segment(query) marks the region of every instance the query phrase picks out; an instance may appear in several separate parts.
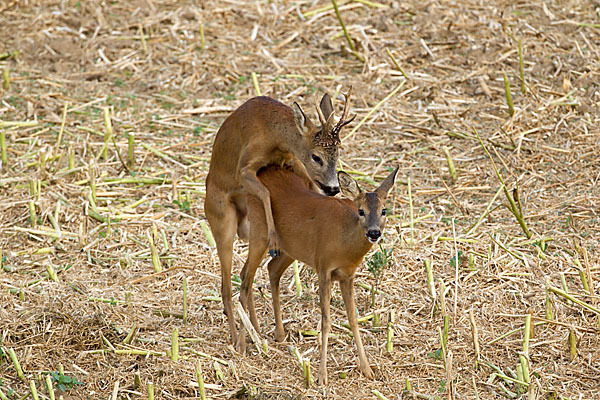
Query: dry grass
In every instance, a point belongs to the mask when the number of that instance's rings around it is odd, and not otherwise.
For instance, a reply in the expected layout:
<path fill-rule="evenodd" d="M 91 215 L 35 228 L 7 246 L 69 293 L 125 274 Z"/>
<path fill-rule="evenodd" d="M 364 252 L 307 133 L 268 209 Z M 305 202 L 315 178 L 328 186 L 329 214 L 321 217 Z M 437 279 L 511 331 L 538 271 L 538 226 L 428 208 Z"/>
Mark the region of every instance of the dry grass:
<path fill-rule="evenodd" d="M 561 289 L 561 273 L 571 295 L 598 308 L 600 281 L 597 244 L 599 231 L 600 17 L 597 1 L 560 2 L 392 1 L 382 7 L 338 0 L 341 16 L 365 64 L 347 50 L 348 44 L 332 9 L 303 18 L 299 15 L 331 4 L 326 1 L 191 1 L 141 0 L 128 2 L 7 0 L 0 3 L 0 67 L 2 73 L 0 128 L 6 137 L 6 158 L 0 174 L 0 336 L 3 352 L 13 348 L 27 379 L 20 380 L 8 355 L 0 357 L 0 389 L 14 400 L 28 394 L 32 379 L 43 397 L 43 375 L 64 365 L 65 373 L 84 383 L 64 393 L 64 398 L 147 398 L 147 382 L 153 382 L 157 398 L 199 398 L 194 365 L 200 360 L 209 398 L 233 398 L 244 386 L 250 391 L 239 398 L 281 399 L 328 398 L 375 398 L 374 389 L 391 399 L 414 396 L 404 392 L 407 380 L 420 395 L 460 398 L 492 398 L 517 396 L 518 384 L 498 377 L 498 372 L 516 379 L 527 315 L 533 316 L 528 355 L 532 398 L 598 398 L 600 377 L 599 319 L 596 313 L 546 290 L 546 283 Z M 378 378 L 370 382 L 357 373 L 352 339 L 339 327 L 330 347 L 329 388 L 304 388 L 300 367 L 287 348 L 291 343 L 318 369 L 318 345 L 315 337 L 299 335 L 302 330 L 317 329 L 319 311 L 315 276 L 303 267 L 304 296 L 296 298 L 293 283 L 283 297 L 288 343 L 273 343 L 271 301 L 260 297 L 256 307 L 271 350 L 267 355 L 234 353 L 219 298 L 218 258 L 202 232 L 204 181 L 215 133 L 227 113 L 257 93 L 252 74 L 261 93 L 311 110 L 315 97 L 354 85 L 354 109 L 360 120 L 408 76 L 407 82 L 342 143 L 341 164 L 369 185 L 398 163 L 404 184 L 410 176 L 415 227 L 411 234 L 407 186 L 397 185 L 383 247 L 393 249 L 392 265 L 384 272 L 376 307 L 381 310 L 382 329 L 364 323 L 363 341 Z M 509 209 L 499 181 L 472 128 L 480 134 L 532 236 L 529 241 Z M 387 312 L 395 310 L 393 353 L 385 352 Z M 166 356 L 175 326 L 181 338 L 179 363 Z M 360 316 L 371 313 L 369 290 L 358 288 L 357 301 Z M 436 358 L 445 314 L 449 325 L 444 361 Z M 331 305 L 334 324 L 346 320 L 338 290 Z M 189 278 L 189 318 L 183 322 L 183 277 Z M 509 117 L 504 90 L 503 71 L 511 85 L 514 114 Z M 436 296 L 431 298 L 423 260 L 431 260 Z M 521 39 L 526 93 L 522 95 L 517 40 Z M 135 134 L 134 164 L 127 167 L 128 134 Z M 234 263 L 239 272 L 247 246 L 237 242 Z M 472 340 L 471 311 L 478 331 L 479 361 Z M 114 141 L 106 133 L 104 107 L 109 111 Z M 363 268 L 357 281 L 372 285 L 373 277 Z M 217 378 L 212 357 L 222 361 L 223 380 Z M 152 235 L 160 261 L 153 261 L 148 237 Z M 264 271 L 258 272 L 257 288 L 268 286 Z M 140 349 L 148 355 L 121 354 L 123 349 Z M 447 157 L 454 162 L 457 178 L 451 179 Z M 490 205 L 490 212 L 466 235 Z M 591 290 L 586 293 L 580 276 L 584 276 Z M 441 281 L 448 291 L 440 300 Z M 388 49 L 404 72 L 399 71 Z"/>

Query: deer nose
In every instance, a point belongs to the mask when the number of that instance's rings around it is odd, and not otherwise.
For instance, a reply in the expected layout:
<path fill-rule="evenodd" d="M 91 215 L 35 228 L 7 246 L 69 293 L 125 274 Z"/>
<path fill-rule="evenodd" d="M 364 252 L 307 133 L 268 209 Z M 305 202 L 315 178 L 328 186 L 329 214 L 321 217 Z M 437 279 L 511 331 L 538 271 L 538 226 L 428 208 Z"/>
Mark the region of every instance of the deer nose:
<path fill-rule="evenodd" d="M 379 239 L 381 235 L 381 231 L 378 229 L 370 229 L 372 230 L 368 230 L 366 235 L 367 237 L 371 242 L 375 242 Z"/>
<path fill-rule="evenodd" d="M 329 196 L 334 196 L 340 192 L 340 190 L 339 186 L 323 186 L 322 188 L 326 195 Z"/>

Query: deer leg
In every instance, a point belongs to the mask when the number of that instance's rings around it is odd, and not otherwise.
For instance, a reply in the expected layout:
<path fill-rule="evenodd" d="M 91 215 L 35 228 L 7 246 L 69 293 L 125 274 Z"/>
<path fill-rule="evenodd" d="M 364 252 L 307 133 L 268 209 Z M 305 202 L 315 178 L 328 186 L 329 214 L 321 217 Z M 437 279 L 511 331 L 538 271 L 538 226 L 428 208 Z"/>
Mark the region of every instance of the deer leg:
<path fill-rule="evenodd" d="M 290 167 L 295 174 L 302 178 L 309 189 L 318 193 L 321 193 L 321 189 L 319 187 L 312 179 L 308 174 L 307 170 L 303 163 L 299 161 L 296 157 L 292 156 L 286 159 L 286 165 Z"/>
<path fill-rule="evenodd" d="M 267 228 L 269 254 L 274 257 L 280 256 L 279 239 L 275 227 L 272 211 L 269 191 L 258 179 L 256 175 L 257 171 L 262 165 L 257 165 L 256 167 L 248 166 L 241 168 L 240 175 L 242 185 L 247 192 L 248 193 L 257 197 L 262 203 L 265 213 Z"/>
<path fill-rule="evenodd" d="M 331 273 L 324 268 L 319 271 L 319 284 L 320 306 L 322 315 L 321 332 L 321 359 L 318 378 L 319 384 L 323 385 L 327 385 L 327 361 L 328 339 L 331 327 L 330 310 L 331 288 Z"/>
<path fill-rule="evenodd" d="M 272 295 L 272 299 L 275 321 L 275 330 L 274 335 L 276 341 L 280 342 L 285 339 L 285 332 L 283 326 L 280 304 L 280 278 L 284 272 L 294 260 L 294 259 L 285 254 L 284 254 L 279 257 L 273 259 L 269 262 L 268 267 L 271 289 Z"/>
<path fill-rule="evenodd" d="M 265 253 L 267 246 L 267 242 L 266 237 L 260 237 L 254 234 L 251 238 L 249 246 L 248 257 L 242 271 L 242 281 L 240 293 L 240 301 L 243 308 L 247 313 L 249 311 L 251 322 L 256 330 L 260 335 L 260 331 L 254 306 L 252 287 L 255 274 Z M 245 329 L 242 323 L 240 327 L 240 332 L 236 346 L 239 352 L 244 353 L 246 348 L 245 337 Z"/>
<path fill-rule="evenodd" d="M 233 249 L 233 243 L 237 228 L 237 215 L 236 210 L 233 204 L 216 196 L 207 196 L 205 207 L 205 212 L 214 237 L 221 266 L 221 294 L 224 307 L 224 311 L 228 319 L 232 342 L 236 344 L 237 336 L 237 332 L 233 313 L 231 280 Z"/>
<path fill-rule="evenodd" d="M 358 363 L 359 369 L 367 378 L 374 379 L 374 373 L 370 367 L 364 350 L 359 331 L 358 326 L 354 298 L 354 285 L 353 287 L 354 277 L 346 279 L 340 281 L 340 287 L 342 294 L 350 327 L 351 327 L 358 352 L 359 364 Z"/>

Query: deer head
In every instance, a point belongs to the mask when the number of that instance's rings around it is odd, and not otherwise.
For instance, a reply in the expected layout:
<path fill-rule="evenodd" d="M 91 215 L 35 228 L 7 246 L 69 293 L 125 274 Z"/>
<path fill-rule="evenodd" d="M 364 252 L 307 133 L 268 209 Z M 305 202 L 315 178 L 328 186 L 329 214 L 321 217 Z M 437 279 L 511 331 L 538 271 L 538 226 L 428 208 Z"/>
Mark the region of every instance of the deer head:
<path fill-rule="evenodd" d="M 352 90 L 351 86 L 345 97 L 344 110 L 341 117 L 336 124 L 334 117 L 333 106 L 329 95 L 325 94 L 316 108 L 321 125 L 318 127 L 308 118 L 299 105 L 295 101 L 292 107 L 296 124 L 303 136 L 303 150 L 295 154 L 302 162 L 306 168 L 308 173 L 326 195 L 332 196 L 340 192 L 336 169 L 339 154 L 338 147 L 341 142 L 339 134 L 343 127 L 353 121 L 354 117 L 346 121 L 350 104 L 349 99 Z"/>
<path fill-rule="evenodd" d="M 375 243 L 380 239 L 386 220 L 387 211 L 385 207 L 385 201 L 390 190 L 394 184 L 399 167 L 397 166 L 386 178 L 374 192 L 363 192 L 354 179 L 348 174 L 342 171 L 338 172 L 338 177 L 342 194 L 351 199 L 357 208 L 359 222 L 367 238 L 371 243 Z"/>

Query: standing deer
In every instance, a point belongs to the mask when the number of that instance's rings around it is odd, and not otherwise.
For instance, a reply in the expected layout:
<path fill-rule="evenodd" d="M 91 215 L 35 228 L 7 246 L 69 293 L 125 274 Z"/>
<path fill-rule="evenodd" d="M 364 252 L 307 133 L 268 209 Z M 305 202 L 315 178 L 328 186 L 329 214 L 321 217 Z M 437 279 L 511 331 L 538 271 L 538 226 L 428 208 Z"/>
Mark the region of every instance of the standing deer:
<path fill-rule="evenodd" d="M 246 200 L 247 195 L 256 196 L 262 204 L 267 226 L 268 247 L 272 256 L 279 256 L 279 240 L 273 221 L 269 192 L 257 177 L 258 170 L 269 165 L 288 166 L 314 190 L 321 190 L 331 197 L 340 191 L 336 175 L 336 165 L 338 158 L 339 133 L 342 127 L 354 119 L 346 120 L 349 108 L 350 86 L 341 119 L 335 123 L 332 103 L 328 94 L 324 95 L 317 109 L 321 126 L 314 125 L 296 102 L 291 108 L 269 97 L 257 97 L 249 100 L 232 113 L 223 123 L 216 135 L 206 182 L 205 214 L 214 236 L 221 265 L 222 283 L 221 291 L 225 314 L 228 320 L 233 343 L 236 343 L 236 329 L 232 306 L 231 278 L 233 243 L 236 232 L 241 239 L 248 239 L 248 230 Z"/>
<path fill-rule="evenodd" d="M 374 376 L 369 364 L 360 338 L 354 301 L 354 275 L 364 256 L 379 239 L 386 221 L 385 200 L 395 181 L 398 167 L 386 178 L 374 192 L 363 192 L 355 181 L 345 172 L 337 172 L 342 194 L 352 200 L 327 197 L 309 190 L 307 185 L 301 178 L 290 171 L 270 166 L 259 173 L 258 178 L 270 192 L 273 215 L 283 254 L 271 260 L 268 266 L 275 320 L 275 340 L 282 341 L 285 336 L 280 307 L 279 285 L 282 274 L 295 259 L 310 265 L 317 271 L 319 286 L 320 306 L 322 315 L 321 334 L 321 358 L 318 378 L 321 384 L 327 385 L 327 350 L 330 327 L 331 280 L 339 281 L 349 323 L 353 333 L 358 352 L 358 367 L 365 376 L 370 378 Z M 253 326 L 260 333 L 252 293 L 252 285 L 256 271 L 268 248 L 268 228 L 264 211 L 260 200 L 254 196 L 249 196 L 247 205 L 250 230 L 248 257 L 243 269 L 240 298 L 243 308 L 249 312 Z M 245 350 L 245 331 L 242 325 L 238 339 L 238 349 Z"/>

